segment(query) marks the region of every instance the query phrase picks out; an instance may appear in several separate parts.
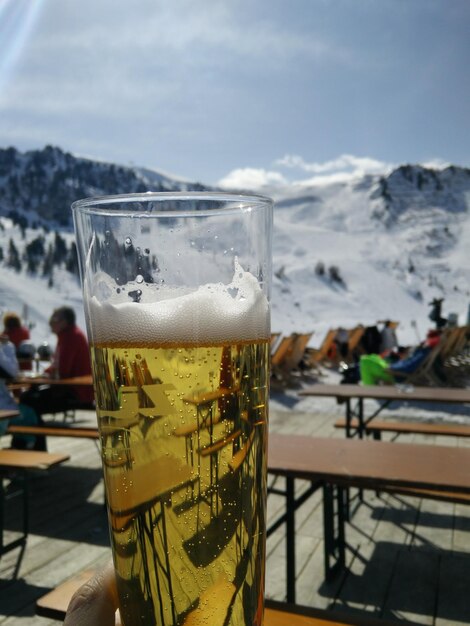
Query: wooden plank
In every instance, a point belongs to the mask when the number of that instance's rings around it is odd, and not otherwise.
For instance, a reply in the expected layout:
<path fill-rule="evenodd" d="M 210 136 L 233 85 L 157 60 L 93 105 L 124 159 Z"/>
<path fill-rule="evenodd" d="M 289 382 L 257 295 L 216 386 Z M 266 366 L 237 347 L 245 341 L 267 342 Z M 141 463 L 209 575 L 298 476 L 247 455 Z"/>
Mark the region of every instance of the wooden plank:
<path fill-rule="evenodd" d="M 309 479 L 318 478 L 331 482 L 367 488 L 378 489 L 382 486 L 413 487 L 438 491 L 450 491 L 470 493 L 470 449 L 442 446 L 427 446 L 416 444 L 404 444 L 366 440 L 338 439 L 272 434 L 269 439 L 268 471 L 273 474 Z"/>
<path fill-rule="evenodd" d="M 37 615 L 63 621 L 70 601 L 74 593 L 94 575 L 94 570 L 84 570 L 73 578 L 66 581 L 48 593 L 38 599 L 36 603 L 36 611 Z"/>
<path fill-rule="evenodd" d="M 325 610 L 309 607 L 267 600 L 266 602 L 265 617 L 265 626 L 392 626 L 396 626 L 397 622 L 367 616 L 362 613 L 361 615 L 352 615 L 340 610 Z M 401 626 L 416 626 L 415 622 L 400 621 Z"/>
<path fill-rule="evenodd" d="M 63 385 L 70 386 L 92 386 L 93 382 L 91 374 L 89 375 L 79 376 L 71 378 L 58 379 L 42 375 L 20 376 L 15 379 L 11 384 L 28 385 L 45 385 L 56 386 L 54 385 L 63 386 Z"/>
<path fill-rule="evenodd" d="M 391 421 L 373 420 L 365 426 L 366 432 L 374 433 L 377 432 L 387 432 L 421 434 L 451 436 L 470 437 L 470 426 L 461 424 L 450 424 L 402 421 Z M 346 419 L 340 419 L 335 422 L 334 427 L 340 429 L 346 428 Z M 351 422 L 351 428 L 358 428 L 358 421 L 354 418 Z"/>
<path fill-rule="evenodd" d="M 0 420 L 9 419 L 16 417 L 20 414 L 18 410 L 4 409 L 0 409 Z"/>
<path fill-rule="evenodd" d="M 0 449 L 0 468 L 7 469 L 47 469 L 53 466 L 61 463 L 69 459 L 70 455 L 52 453 L 39 451 L 25 450 Z"/>
<path fill-rule="evenodd" d="M 266 606 L 264 622 L 265 626 L 352 626 L 356 625 L 367 626 L 388 626 L 389 622 L 366 617 L 355 618 L 344 615 L 340 615 L 336 612 L 312 609 L 268 601 Z M 66 581 L 48 593 L 38 599 L 36 603 L 36 614 L 50 619 L 63 620 L 73 594 L 94 575 L 94 570 L 86 570 Z M 215 597 L 212 588 L 208 591 L 211 592 L 210 598 Z M 191 624 L 191 619 L 184 624 Z"/>
<path fill-rule="evenodd" d="M 68 437 L 73 437 L 93 439 L 99 439 L 99 432 L 97 428 L 64 427 L 48 426 L 30 426 L 10 425 L 7 430 L 7 434 L 13 435 L 18 434 L 23 434 L 47 436 Z"/>
<path fill-rule="evenodd" d="M 380 400 L 415 401 L 435 402 L 444 403 L 470 403 L 470 389 L 451 388 L 439 387 L 420 387 L 384 385 L 373 385 L 367 386 L 351 384 L 317 384 L 299 391 L 299 395 L 304 396 L 312 396 L 348 399 L 355 398 L 364 398 Z"/>

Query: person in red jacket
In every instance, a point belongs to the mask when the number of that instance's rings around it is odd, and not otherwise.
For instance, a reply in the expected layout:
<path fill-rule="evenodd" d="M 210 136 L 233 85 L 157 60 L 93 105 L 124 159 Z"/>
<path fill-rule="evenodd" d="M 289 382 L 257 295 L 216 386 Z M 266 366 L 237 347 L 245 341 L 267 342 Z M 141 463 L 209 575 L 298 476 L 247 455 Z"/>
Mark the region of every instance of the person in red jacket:
<path fill-rule="evenodd" d="M 3 322 L 4 328 L 3 333 L 15 347 L 20 369 L 23 370 L 31 370 L 33 365 L 33 358 L 35 350 L 34 346 L 30 342 L 30 332 L 28 328 L 23 325 L 20 316 L 14 312 L 6 312 L 3 318 Z M 23 346 L 26 346 L 26 350 L 22 350 Z"/>
<path fill-rule="evenodd" d="M 49 321 L 51 329 L 57 336 L 57 344 L 52 363 L 44 373 L 52 378 L 69 378 L 87 375 L 91 375 L 91 364 L 88 343 L 85 335 L 76 324 L 76 318 L 74 310 L 66 305 L 53 311 Z M 21 402 L 33 408 L 39 417 L 48 413 L 59 413 L 82 408 L 92 408 L 94 404 L 94 394 L 91 386 L 42 385 L 40 386 L 33 386 L 21 396 Z M 45 437 L 36 437 L 35 450 L 46 450 Z"/>
<path fill-rule="evenodd" d="M 52 331 L 57 335 L 58 339 L 56 348 L 51 365 L 44 372 L 54 378 L 70 378 L 87 375 L 91 375 L 91 367 L 89 347 L 86 336 L 76 324 L 76 318 L 74 310 L 69 307 L 65 306 L 55 310 L 52 314 L 49 323 Z M 91 404 L 94 400 L 93 389 L 87 386 L 73 388 L 76 401 L 83 404 Z"/>
<path fill-rule="evenodd" d="M 11 312 L 6 312 L 3 318 L 4 329 L 3 334 L 7 336 L 17 350 L 22 342 L 30 339 L 30 332 L 22 323 L 21 319 L 18 314 Z"/>

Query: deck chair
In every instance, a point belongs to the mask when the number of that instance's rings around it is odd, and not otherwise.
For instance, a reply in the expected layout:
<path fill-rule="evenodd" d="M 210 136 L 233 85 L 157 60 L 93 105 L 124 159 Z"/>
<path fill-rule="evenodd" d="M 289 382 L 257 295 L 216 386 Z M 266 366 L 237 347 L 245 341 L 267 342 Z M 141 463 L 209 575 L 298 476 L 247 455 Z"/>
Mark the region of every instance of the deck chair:
<path fill-rule="evenodd" d="M 272 372 L 276 379 L 286 382 L 292 372 L 298 368 L 304 356 L 307 345 L 313 334 L 313 332 L 302 334 L 293 333 L 290 337 L 291 341 L 292 342 L 286 343 L 286 347 L 283 352 L 280 359 L 272 360 Z"/>
<path fill-rule="evenodd" d="M 453 342 L 450 341 L 441 354 L 441 360 L 443 373 L 447 383 L 452 386 L 463 387 L 468 386 L 470 382 L 470 353 L 469 349 L 470 345 L 470 325 L 454 328 Z"/>
<path fill-rule="evenodd" d="M 291 350 L 289 351 L 284 360 L 284 368 L 288 371 L 292 370 L 298 367 L 301 362 L 303 358 L 308 344 L 314 332 L 308 332 L 310 333 L 300 334 L 296 335 L 294 343 Z"/>
<path fill-rule="evenodd" d="M 448 339 L 442 351 L 441 356 L 444 362 L 448 358 L 456 355 L 463 351 L 468 342 L 468 338 L 470 331 L 470 326 L 457 327 L 450 329 Z"/>
<path fill-rule="evenodd" d="M 444 362 L 452 355 L 460 344 L 461 339 L 463 332 L 459 327 L 445 329 L 442 334 L 439 343 L 434 347 L 420 364 L 416 370 L 405 376 L 400 375 L 400 381 L 408 384 L 428 386 L 443 386 L 445 382 L 436 371 L 436 366 L 439 362 L 443 366 Z"/>
<path fill-rule="evenodd" d="M 295 339 L 295 335 L 293 334 L 287 337 L 283 337 L 278 343 L 271 356 L 271 365 L 272 369 L 274 369 L 281 365 L 289 350 L 291 350 Z"/>
<path fill-rule="evenodd" d="M 363 325 L 359 325 L 348 331 L 349 335 L 348 344 L 348 359 L 352 359 L 353 354 L 359 345 L 362 338 L 364 334 L 365 328 Z"/>
<path fill-rule="evenodd" d="M 330 329 L 327 333 L 320 347 L 318 348 L 307 348 L 307 361 L 306 363 L 307 367 L 315 367 L 328 358 L 328 354 L 334 342 L 334 338 L 336 333 L 336 329 Z"/>

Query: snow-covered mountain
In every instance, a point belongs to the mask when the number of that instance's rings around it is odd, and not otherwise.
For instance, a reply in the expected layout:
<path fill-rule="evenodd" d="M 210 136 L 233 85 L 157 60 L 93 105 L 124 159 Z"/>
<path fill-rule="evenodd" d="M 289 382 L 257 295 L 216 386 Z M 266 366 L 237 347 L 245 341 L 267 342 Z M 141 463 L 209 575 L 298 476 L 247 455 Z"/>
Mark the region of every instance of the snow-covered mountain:
<path fill-rule="evenodd" d="M 367 176 L 346 182 L 327 185 L 304 184 L 270 191 L 277 201 L 275 239 L 275 274 L 276 296 L 272 306 L 284 320 L 281 326 L 295 327 L 298 317 L 309 321 L 312 329 L 322 328 L 322 334 L 330 325 L 374 324 L 378 319 L 399 319 L 403 340 L 410 343 L 417 340 L 416 329 L 421 339 L 430 323 L 428 317 L 430 301 L 435 297 L 444 298 L 444 314 L 457 313 L 460 323 L 466 323 L 470 293 L 470 220 L 470 170 L 454 167 L 439 171 L 408 165 L 397 168 L 387 176 Z M 336 267 L 342 282 L 332 280 L 318 270 Z M 292 301 L 295 308 L 286 306 Z"/>
<path fill-rule="evenodd" d="M 197 183 L 175 179 L 147 168 L 121 166 L 116 164 L 75 156 L 56 147 L 47 146 L 42 150 L 34 150 L 22 153 L 12 147 L 0 150 L 0 215 L 10 216 L 15 215 L 31 225 L 45 225 L 63 228 L 71 227 L 70 204 L 80 198 L 101 195 L 128 193 L 138 193 L 148 191 L 202 190 L 209 188 Z"/>
<path fill-rule="evenodd" d="M 388 318 L 400 321 L 398 333 L 402 343 L 415 343 L 432 323 L 428 321 L 429 303 L 435 297 L 444 298 L 444 315 L 456 313 L 460 323 L 466 323 L 470 292 L 470 169 L 451 166 L 442 171 L 405 164 L 386 175 L 370 175 L 331 184 L 302 183 L 262 190 L 275 199 L 273 301 L 273 329 L 288 333 L 292 331 L 315 331 L 312 345 L 319 345 L 328 328 L 338 326 L 369 325 Z M 73 236 L 70 229 L 70 203 L 77 198 L 92 195 L 153 190 L 204 189 L 202 185 L 177 180 L 152 171 L 77 158 L 56 148 L 47 147 L 43 150 L 22 154 L 12 148 L 0 151 L 0 263 L 0 311 L 11 309 L 26 313 L 32 325 L 34 341 L 52 340 L 46 323 L 52 309 L 66 301 L 75 307 L 83 325 L 79 285 L 74 269 Z M 11 239 L 17 249 L 21 267 L 10 265 Z M 31 247 L 37 252 L 39 237 L 44 253 L 28 264 Z M 44 271 L 45 259 L 49 256 L 48 271 Z"/>

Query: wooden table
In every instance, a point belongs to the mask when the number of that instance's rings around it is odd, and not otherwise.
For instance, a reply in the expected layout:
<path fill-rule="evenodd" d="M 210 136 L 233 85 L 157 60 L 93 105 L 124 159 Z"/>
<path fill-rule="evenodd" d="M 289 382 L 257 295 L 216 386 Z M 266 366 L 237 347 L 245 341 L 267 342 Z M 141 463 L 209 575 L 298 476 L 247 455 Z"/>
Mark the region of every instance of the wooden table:
<path fill-rule="evenodd" d="M 87 375 L 69 378 L 58 379 L 41 375 L 34 375 L 32 376 L 20 376 L 15 379 L 12 384 L 17 385 L 31 386 L 32 385 L 48 385 L 52 386 L 56 385 L 81 386 L 93 386 L 92 375 Z"/>
<path fill-rule="evenodd" d="M 357 434 L 361 439 L 364 435 L 365 426 L 393 401 L 406 402 L 417 402 L 462 404 L 470 403 L 470 389 L 430 387 L 415 387 L 408 385 L 375 385 L 371 386 L 350 384 L 318 384 L 300 391 L 298 395 L 318 397 L 330 397 L 345 402 L 346 418 L 346 433 L 347 437 Z M 380 406 L 370 415 L 366 417 L 364 413 L 364 399 L 373 399 L 381 402 Z M 352 421 L 355 417 L 359 422 L 355 432 L 352 428 Z M 354 399 L 358 401 L 356 407 L 351 406 Z"/>
<path fill-rule="evenodd" d="M 20 545 L 24 545 L 28 534 L 29 526 L 29 521 L 28 498 L 29 494 L 28 483 L 28 474 L 29 470 L 47 470 L 69 459 L 69 455 L 27 450 L 0 449 L 0 514 L 0 555 Z M 23 498 L 23 533 L 21 537 L 12 541 L 5 546 L 3 542 L 3 512 L 6 496 L 3 484 L 3 478 L 2 473 L 7 473 L 14 470 L 16 481 L 19 483 L 16 492 L 12 495 L 21 495 Z"/>
<path fill-rule="evenodd" d="M 345 531 L 344 488 L 351 487 L 407 493 L 412 489 L 421 489 L 423 497 L 436 497 L 453 500 L 470 501 L 470 448 L 463 448 L 382 442 L 371 440 L 325 438 L 273 434 L 269 436 L 268 474 L 285 477 L 286 488 L 282 495 L 286 496 L 286 512 L 280 519 L 286 525 L 287 561 L 287 602 L 295 602 L 295 511 L 305 499 L 303 495 L 295 498 L 295 479 L 304 479 L 312 482 L 308 494 L 321 487 L 323 491 L 324 518 L 325 574 L 329 578 L 345 565 Z M 335 505 L 337 509 L 337 528 L 334 523 Z M 329 565 L 333 558 L 335 565 Z"/>

